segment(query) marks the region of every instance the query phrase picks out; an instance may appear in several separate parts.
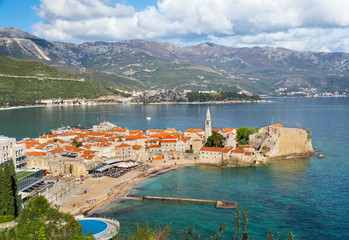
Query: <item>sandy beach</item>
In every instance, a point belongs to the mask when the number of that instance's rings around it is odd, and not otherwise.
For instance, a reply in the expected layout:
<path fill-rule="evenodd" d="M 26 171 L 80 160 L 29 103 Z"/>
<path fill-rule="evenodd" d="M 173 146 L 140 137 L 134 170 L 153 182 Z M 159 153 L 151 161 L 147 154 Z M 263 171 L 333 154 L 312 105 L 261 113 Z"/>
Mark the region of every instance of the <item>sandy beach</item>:
<path fill-rule="evenodd" d="M 171 170 L 178 168 L 196 164 L 196 161 L 184 160 L 177 160 L 175 161 L 168 161 L 165 163 L 162 161 L 154 161 L 151 165 L 153 166 L 145 172 L 133 171 L 127 173 L 117 178 L 115 178 L 104 176 L 100 178 L 94 178 L 90 177 L 81 184 L 77 183 L 75 188 L 60 207 L 60 211 L 76 215 L 88 215 L 94 212 L 102 209 L 108 205 L 109 203 L 119 201 L 128 194 L 133 186 L 140 183 L 146 179 Z"/>

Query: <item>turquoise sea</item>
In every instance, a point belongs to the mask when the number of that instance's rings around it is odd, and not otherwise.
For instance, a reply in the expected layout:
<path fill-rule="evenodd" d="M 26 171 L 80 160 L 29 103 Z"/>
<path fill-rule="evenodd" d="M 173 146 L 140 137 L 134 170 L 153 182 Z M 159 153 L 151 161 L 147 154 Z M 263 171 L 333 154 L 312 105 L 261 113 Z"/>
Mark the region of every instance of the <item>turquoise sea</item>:
<path fill-rule="evenodd" d="M 297 239 L 349 239 L 349 98 L 285 98 L 283 99 L 271 99 L 273 103 L 255 103 L 210 105 L 213 128 L 250 126 L 259 127 L 274 123 L 280 123 L 288 127 L 300 127 L 312 130 L 312 140 L 315 150 L 325 155 L 325 159 L 319 159 L 315 156 L 305 159 L 283 159 L 272 161 L 269 165 L 246 168 L 221 168 L 198 166 L 179 169 L 149 179 L 132 190 L 131 196 L 147 195 L 229 200 L 238 202 L 241 209 L 247 209 L 249 218 L 249 231 L 254 239 L 264 239 L 269 228 L 276 232 L 281 231 L 286 235 L 288 231 L 293 231 Z M 96 106 L 84 106 L 23 109 L 0 111 L 0 134 L 15 137 L 19 139 L 27 136 L 36 137 L 49 129 L 65 125 L 79 125 L 90 126 L 102 120 L 107 120 L 120 126 L 132 129 L 164 128 L 173 127 L 182 131 L 188 128 L 203 128 L 207 105 L 98 105 Z M 163 202 L 125 200 L 108 206 L 108 212 L 106 209 L 96 214 L 100 216 L 113 216 L 121 222 L 121 235 L 124 236 L 135 229 L 136 222 L 165 225 L 171 222 L 175 233 L 179 226 L 184 227 L 193 224 L 205 239 L 209 237 L 220 224 L 228 224 L 226 236 L 230 234 L 235 210 L 215 209 L 214 205 L 178 204 Z M 147 115 L 153 118 L 149 121 L 145 120 Z"/>

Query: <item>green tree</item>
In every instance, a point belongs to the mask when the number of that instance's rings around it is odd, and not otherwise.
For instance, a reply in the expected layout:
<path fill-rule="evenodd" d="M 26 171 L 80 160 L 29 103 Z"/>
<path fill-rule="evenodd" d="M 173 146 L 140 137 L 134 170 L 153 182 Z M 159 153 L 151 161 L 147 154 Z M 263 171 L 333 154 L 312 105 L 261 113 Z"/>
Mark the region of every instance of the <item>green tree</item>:
<path fill-rule="evenodd" d="M 4 179 L 2 187 L 3 187 L 4 193 L 3 195 L 4 199 L 4 207 L 2 215 L 15 215 L 15 201 L 12 188 L 12 173 L 8 162 L 7 161 L 4 165 Z"/>
<path fill-rule="evenodd" d="M 137 222 L 137 233 L 131 237 L 131 240 L 166 240 L 169 235 L 169 234 L 172 230 L 171 226 L 169 225 L 168 225 L 164 228 L 162 228 L 159 224 L 158 227 L 156 229 L 149 227 L 149 225 L 147 221 L 146 224 L 144 227 L 140 226 Z"/>
<path fill-rule="evenodd" d="M 242 233 L 242 240 L 249 240 L 250 235 L 247 231 L 248 221 L 247 212 L 244 208 L 243 212 L 242 221 L 242 227 L 241 225 Z"/>
<path fill-rule="evenodd" d="M 257 128 L 255 129 L 252 127 L 249 128 L 245 126 L 243 126 L 237 130 L 237 140 L 240 146 L 241 145 L 245 145 L 249 143 L 249 135 L 250 135 L 258 131 Z"/>
<path fill-rule="evenodd" d="M 21 212 L 20 216 L 17 218 L 18 222 L 17 226 L 14 229 L 15 239 L 85 239 L 93 239 L 93 237 L 89 235 L 86 238 L 82 232 L 82 226 L 76 221 L 75 221 L 74 217 L 68 214 L 62 213 L 59 211 L 58 206 L 52 207 L 48 201 L 42 196 L 36 196 L 26 202 L 24 207 Z"/>
<path fill-rule="evenodd" d="M 83 144 L 76 139 L 73 139 L 72 142 L 72 146 L 77 147 L 81 147 L 82 145 Z"/>
<path fill-rule="evenodd" d="M 11 189 L 14 201 L 13 203 L 14 207 L 14 214 L 13 214 L 16 218 L 19 214 L 20 208 L 20 200 L 18 194 L 17 180 L 14 163 L 13 164 L 12 158 L 9 162 L 9 166 L 11 182 Z"/>
<path fill-rule="evenodd" d="M 282 240 L 282 232 L 278 232 L 278 240 Z"/>
<path fill-rule="evenodd" d="M 267 235 L 267 240 L 274 240 L 274 234 L 272 230 L 270 229 Z"/>
<path fill-rule="evenodd" d="M 224 143 L 226 139 L 224 136 L 219 133 L 215 132 L 212 131 L 212 135 L 209 137 L 208 138 L 205 146 L 210 147 L 224 147 Z"/>
<path fill-rule="evenodd" d="M 179 226 L 178 231 L 179 239 L 182 240 L 196 240 L 201 238 L 200 233 L 196 232 L 195 227 L 193 226 L 187 226 L 184 232 Z"/>
<path fill-rule="evenodd" d="M 294 232 L 289 232 L 288 235 L 287 240 L 294 240 L 295 238 L 294 234 L 292 233 Z"/>
<path fill-rule="evenodd" d="M 234 221 L 233 227 L 234 229 L 234 238 L 232 239 L 236 240 L 234 239 L 239 239 L 240 232 L 239 234 L 240 228 L 240 211 L 238 207 L 236 210 Z"/>
<path fill-rule="evenodd" d="M 4 186 L 4 177 L 3 168 L 4 167 L 0 166 L 0 187 L 1 185 L 0 190 L 0 216 L 3 215 L 4 215 L 5 203 L 5 190 L 3 186 Z"/>

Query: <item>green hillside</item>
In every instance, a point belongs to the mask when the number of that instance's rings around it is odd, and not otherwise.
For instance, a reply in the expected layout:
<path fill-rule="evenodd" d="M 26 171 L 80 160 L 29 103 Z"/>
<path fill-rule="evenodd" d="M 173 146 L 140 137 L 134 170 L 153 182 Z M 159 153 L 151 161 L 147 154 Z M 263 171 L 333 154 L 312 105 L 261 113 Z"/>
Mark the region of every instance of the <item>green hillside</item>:
<path fill-rule="evenodd" d="M 72 98 L 76 97 L 81 98 L 95 98 L 110 93 L 100 85 L 100 84 L 88 81 L 76 81 L 82 78 L 81 77 L 46 65 L 45 64 L 29 61 L 21 61 L 0 55 L 0 106 L 9 103 L 10 106 L 16 105 L 33 104 L 37 99 L 56 98 Z M 71 79 L 69 80 L 61 80 L 63 79 Z"/>
<path fill-rule="evenodd" d="M 17 76 L 26 76 L 47 77 L 60 78 L 73 79 L 77 80 L 81 78 L 74 74 L 58 69 L 49 66 L 45 64 L 33 61 L 22 61 L 5 56 L 0 56 L 0 74 L 12 75 Z"/>

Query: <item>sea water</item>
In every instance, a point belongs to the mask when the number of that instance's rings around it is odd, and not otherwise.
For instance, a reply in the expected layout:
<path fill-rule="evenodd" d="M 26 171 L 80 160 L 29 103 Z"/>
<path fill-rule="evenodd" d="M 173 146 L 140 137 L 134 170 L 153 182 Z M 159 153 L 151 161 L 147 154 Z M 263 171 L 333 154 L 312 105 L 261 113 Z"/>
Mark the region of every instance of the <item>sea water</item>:
<path fill-rule="evenodd" d="M 284 236 L 291 230 L 298 239 L 349 239 L 349 120 L 349 98 L 289 98 L 287 99 L 271 99 L 273 103 L 260 103 L 197 105 L 115 105 L 80 106 L 24 109 L 0 111 L 0 134 L 15 137 L 19 139 L 27 136 L 35 137 L 51 128 L 67 125 L 81 125 L 90 126 L 103 120 L 107 120 L 119 126 L 132 129 L 165 128 L 172 127 L 182 131 L 188 128 L 203 128 L 207 106 L 210 106 L 213 128 L 237 127 L 246 126 L 260 127 L 274 123 L 280 123 L 287 127 L 301 127 L 312 131 L 313 148 L 326 156 L 321 160 L 315 156 L 304 159 L 291 158 L 276 160 L 265 166 L 242 168 L 222 168 L 198 166 L 179 169 L 154 177 L 135 187 L 131 193 L 132 197 L 146 195 L 234 201 L 239 203 L 240 209 L 248 210 L 249 224 L 249 231 L 254 239 L 264 239 L 270 228 L 275 232 L 283 232 Z M 171 223 L 175 237 L 178 227 L 194 226 L 204 239 L 209 237 L 220 224 L 227 224 L 226 236 L 231 235 L 235 210 L 216 209 L 212 204 L 180 204 L 165 202 L 124 200 L 109 206 L 96 215 L 103 216 L 112 216 L 119 220 L 121 225 L 120 231 L 121 237 L 135 231 L 136 223 L 145 224 L 146 220 L 151 225 L 158 224 L 165 225 Z M 151 120 L 147 121 L 146 116 L 151 116 Z"/>

